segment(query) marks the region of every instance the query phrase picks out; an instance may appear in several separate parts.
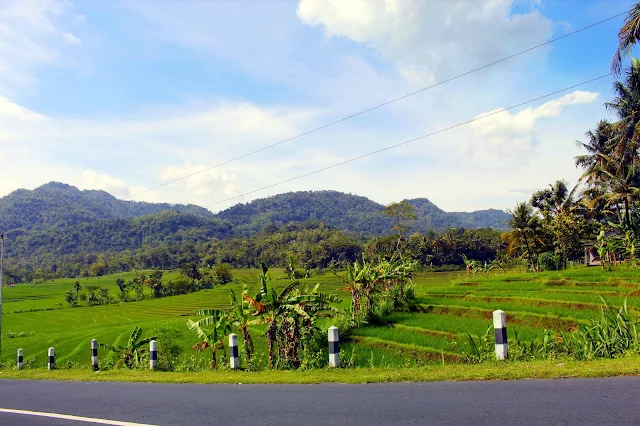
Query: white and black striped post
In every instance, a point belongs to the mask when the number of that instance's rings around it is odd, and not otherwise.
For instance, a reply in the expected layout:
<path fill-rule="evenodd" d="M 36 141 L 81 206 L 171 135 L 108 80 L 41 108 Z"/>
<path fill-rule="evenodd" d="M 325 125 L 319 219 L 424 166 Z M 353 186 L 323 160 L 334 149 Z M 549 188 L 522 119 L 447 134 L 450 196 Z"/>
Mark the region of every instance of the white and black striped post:
<path fill-rule="evenodd" d="M 229 337 L 230 360 L 230 369 L 237 369 L 240 367 L 238 351 L 238 338 L 236 334 L 230 334 Z"/>
<path fill-rule="evenodd" d="M 151 340 L 150 343 L 150 358 L 149 356 L 150 369 L 154 370 L 156 368 L 157 364 L 158 355 L 157 348 L 157 341 L 155 340 Z"/>
<path fill-rule="evenodd" d="M 506 360 L 508 357 L 507 328 L 506 327 L 506 315 L 504 311 L 500 310 L 493 311 L 494 330 L 495 340 L 495 344 L 496 360 Z"/>
<path fill-rule="evenodd" d="M 23 351 L 21 348 L 17 350 L 17 368 L 18 370 L 22 370 L 23 368 Z"/>
<path fill-rule="evenodd" d="M 339 350 L 339 331 L 337 327 L 333 326 L 328 329 L 329 354 L 329 366 L 335 368 L 340 367 Z"/>
<path fill-rule="evenodd" d="M 96 339 L 92 339 L 91 342 L 91 362 L 92 370 L 94 371 L 98 371 L 99 366 L 98 353 L 98 343 Z"/>
<path fill-rule="evenodd" d="M 54 348 L 52 347 L 51 346 L 48 350 L 48 370 L 53 370 L 55 367 L 55 361 Z"/>

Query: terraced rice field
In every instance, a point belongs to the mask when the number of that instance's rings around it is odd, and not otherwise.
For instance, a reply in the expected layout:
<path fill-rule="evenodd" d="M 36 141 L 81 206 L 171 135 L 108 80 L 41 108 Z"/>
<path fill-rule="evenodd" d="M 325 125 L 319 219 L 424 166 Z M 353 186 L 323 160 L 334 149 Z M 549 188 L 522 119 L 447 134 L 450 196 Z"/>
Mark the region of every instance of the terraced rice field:
<path fill-rule="evenodd" d="M 566 271 L 535 274 L 500 272 L 469 278 L 463 273 L 431 273 L 419 275 L 415 280 L 419 306 L 416 312 L 396 313 L 385 319 L 384 324 L 367 326 L 356 331 L 351 342 L 342 345 L 344 359 L 360 366 L 408 366 L 457 361 L 468 350 L 467 333 L 477 336 L 484 334 L 491 323 L 492 310 L 501 309 L 507 312 L 509 337 L 513 338 L 516 329 L 523 339 L 528 340 L 542 336 L 544 329 L 571 330 L 599 315 L 601 294 L 610 304 L 621 305 L 626 297 L 633 310 L 640 310 L 640 270 L 620 268 L 611 272 L 593 268 L 578 268 Z M 36 365 L 44 365 L 47 347 L 55 347 L 59 365 L 69 362 L 88 364 L 89 339 L 95 338 L 108 344 L 125 343 L 134 325 L 142 327 L 145 336 L 158 335 L 161 349 L 164 341 L 171 340 L 182 349 L 182 357 L 201 356 L 190 349 L 197 339 L 187 329 L 185 324 L 195 310 L 203 308 L 226 308 L 228 303 L 228 289 L 240 290 L 242 283 L 250 284 L 252 293 L 257 291 L 257 270 L 234 271 L 236 281 L 232 284 L 187 295 L 102 306 L 71 308 L 63 307 L 64 294 L 75 280 L 61 280 L 47 284 L 19 285 L 3 290 L 4 307 L 2 353 L 2 360 L 13 360 L 17 349 L 23 348 L 26 358 L 37 356 Z M 348 295 L 340 291 L 342 284 L 338 278 L 329 274 L 308 279 L 309 285 L 320 281 L 322 291 L 338 293 L 344 299 L 342 306 L 348 306 Z M 99 284 L 117 294 L 116 275 L 82 280 L 83 285 Z M 253 327 L 257 348 L 265 348 L 260 327 Z M 272 275 L 283 287 L 286 283 L 281 271 L 272 271 Z M 170 273 L 164 275 L 167 280 L 173 277 Z"/>

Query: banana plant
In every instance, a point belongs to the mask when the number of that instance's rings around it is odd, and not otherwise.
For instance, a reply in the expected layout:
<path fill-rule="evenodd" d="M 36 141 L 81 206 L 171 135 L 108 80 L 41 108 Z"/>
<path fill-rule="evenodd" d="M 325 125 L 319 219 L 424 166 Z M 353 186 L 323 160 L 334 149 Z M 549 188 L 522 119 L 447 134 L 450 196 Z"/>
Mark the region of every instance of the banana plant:
<path fill-rule="evenodd" d="M 330 302 L 339 302 L 340 300 L 337 296 L 317 292 L 317 285 L 312 292 L 300 291 L 300 281 L 293 281 L 282 290 L 278 291 L 271 281 L 266 264 L 262 263 L 262 272 L 259 276 L 261 286 L 260 290 L 253 298 L 245 294 L 243 296 L 260 317 L 262 323 L 268 324 L 266 333 L 269 353 L 269 368 L 274 368 L 274 352 L 277 342 L 278 324 L 284 324 L 292 319 L 296 319 L 295 324 L 289 322 L 287 328 L 290 324 L 294 327 L 288 335 L 286 345 L 292 345 L 292 356 L 295 360 L 300 336 L 299 330 L 300 320 L 310 323 L 312 319 L 312 314 L 324 308 L 328 308 Z"/>
<path fill-rule="evenodd" d="M 233 320 L 227 312 L 219 310 L 207 309 L 209 310 L 200 310 L 195 313 L 199 316 L 206 316 L 202 319 L 197 321 L 188 320 L 187 325 L 190 331 L 196 333 L 198 338 L 202 340 L 194 345 L 193 349 L 202 352 L 208 348 L 211 350 L 211 369 L 217 369 L 217 355 L 218 351 L 222 350 L 224 358 L 226 358 L 226 352 L 224 344 L 224 338 L 231 333 L 233 325 Z M 208 331 L 206 327 L 212 327 Z"/>
<path fill-rule="evenodd" d="M 136 326 L 133 330 L 130 336 L 126 346 L 118 345 L 119 346 L 112 345 L 100 344 L 101 347 L 119 354 L 125 366 L 132 368 L 140 363 L 141 355 L 145 352 L 145 348 L 152 340 L 156 340 L 157 336 L 147 338 L 139 340 L 142 334 L 142 329 Z"/>
<path fill-rule="evenodd" d="M 254 349 L 252 338 L 248 328 L 251 325 L 259 323 L 259 320 L 253 315 L 255 311 L 252 307 L 248 299 L 248 288 L 244 284 L 241 298 L 237 298 L 235 292 L 230 288 L 231 306 L 231 312 L 233 319 L 233 325 L 242 331 L 243 339 L 243 346 L 247 362 L 250 367 Z"/>

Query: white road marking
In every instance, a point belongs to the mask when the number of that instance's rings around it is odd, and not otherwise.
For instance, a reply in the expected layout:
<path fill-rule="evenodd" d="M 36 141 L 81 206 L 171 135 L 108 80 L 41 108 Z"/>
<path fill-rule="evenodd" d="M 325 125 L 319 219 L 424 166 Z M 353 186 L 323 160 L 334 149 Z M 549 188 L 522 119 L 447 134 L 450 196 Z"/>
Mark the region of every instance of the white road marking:
<path fill-rule="evenodd" d="M 26 415 L 53 418 L 76 421 L 80 421 L 100 424 L 120 426 L 152 426 L 154 425 L 149 425 L 137 423 L 103 419 L 77 416 L 53 413 L 31 411 L 14 409 L 0 408 L 0 413 L 4 413 Z"/>

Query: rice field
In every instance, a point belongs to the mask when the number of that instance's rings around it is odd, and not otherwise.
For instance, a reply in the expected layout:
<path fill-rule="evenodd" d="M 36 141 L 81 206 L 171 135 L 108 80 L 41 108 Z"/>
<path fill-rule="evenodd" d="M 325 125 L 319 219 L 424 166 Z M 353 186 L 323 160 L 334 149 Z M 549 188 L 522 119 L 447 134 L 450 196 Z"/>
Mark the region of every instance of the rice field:
<path fill-rule="evenodd" d="M 555 330 L 572 330 L 598 316 L 603 296 L 612 305 L 621 305 L 626 297 L 632 310 L 640 311 L 640 270 L 620 266 L 612 271 L 581 267 L 560 272 L 530 273 L 493 272 L 485 276 L 467 277 L 465 273 L 425 273 L 415 278 L 418 309 L 414 312 L 394 313 L 381 325 L 363 327 L 355 332 L 352 341 L 341 345 L 345 362 L 362 367 L 417 366 L 433 363 L 455 362 L 468 350 L 467 335 L 482 336 L 491 325 L 492 310 L 501 309 L 507 313 L 509 337 L 513 338 L 515 331 L 525 340 L 541 337 L 545 328 Z M 42 284 L 20 284 L 3 290 L 2 361 L 13 361 L 17 348 L 23 348 L 25 357 L 35 365 L 45 365 L 47 347 L 55 346 L 58 365 L 77 364 L 88 366 L 89 341 L 94 338 L 101 342 L 111 344 L 125 343 L 134 326 L 141 326 L 145 336 L 158 336 L 160 348 L 165 340 L 179 347 L 180 356 L 207 362 L 190 348 L 198 340 L 186 327 L 186 322 L 197 309 L 208 308 L 225 309 L 229 303 L 229 287 L 238 291 L 245 282 L 254 293 L 258 289 L 257 270 L 235 270 L 233 283 L 187 295 L 100 306 L 71 308 L 64 306 L 64 293 L 73 287 L 74 278 Z M 340 290 L 342 284 L 337 276 L 328 274 L 303 280 L 310 284 L 321 283 L 321 291 L 338 293 L 343 299 L 342 306 L 349 305 L 348 295 Z M 80 280 L 83 285 L 101 285 L 117 295 L 116 278 L 130 279 L 134 274 L 121 274 Z M 257 348 L 263 352 L 266 345 L 259 326 L 251 330 L 255 337 Z M 287 284 L 282 271 L 272 270 L 275 281 Z M 163 279 L 170 280 L 176 273 L 166 273 Z"/>

